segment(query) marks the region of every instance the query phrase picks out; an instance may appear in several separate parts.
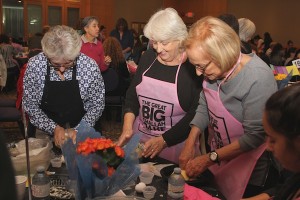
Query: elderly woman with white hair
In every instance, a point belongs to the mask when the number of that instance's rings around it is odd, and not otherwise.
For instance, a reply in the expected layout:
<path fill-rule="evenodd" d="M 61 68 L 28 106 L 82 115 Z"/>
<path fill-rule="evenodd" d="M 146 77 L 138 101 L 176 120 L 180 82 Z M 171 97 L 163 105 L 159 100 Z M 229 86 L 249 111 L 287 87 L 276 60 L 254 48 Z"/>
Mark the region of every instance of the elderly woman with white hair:
<path fill-rule="evenodd" d="M 256 26 L 255 25 L 250 19 L 246 18 L 240 18 L 238 19 L 239 27 L 239 36 L 242 43 L 242 45 L 241 52 L 247 54 L 252 53 L 252 48 L 249 42 L 252 38 L 254 35 L 256 30 Z"/>
<path fill-rule="evenodd" d="M 38 128 L 54 136 L 55 144 L 60 147 L 64 142 L 66 131 L 74 139 L 76 136 L 76 128 L 82 120 L 91 126 L 94 126 L 96 120 L 100 117 L 104 107 L 104 95 L 105 93 L 104 84 L 99 67 L 94 60 L 79 52 L 82 44 L 81 38 L 75 30 L 66 26 L 54 26 L 44 36 L 41 42 L 43 51 L 29 60 L 26 72 L 24 78 L 24 86 L 23 103 L 24 109 L 28 114 L 31 122 Z"/>
<path fill-rule="evenodd" d="M 124 122 L 122 133 L 118 141 L 118 145 L 123 145 L 135 134 L 141 134 L 141 141 L 144 145 L 143 156 L 153 158 L 157 155 L 171 161 L 178 163 L 179 154 L 183 146 L 183 142 L 187 137 L 190 129 L 189 124 L 195 114 L 195 111 L 201 89 L 202 77 L 197 77 L 193 66 L 187 59 L 183 43 L 187 36 L 187 28 L 175 9 L 170 8 L 166 8 L 155 13 L 146 25 L 144 29 L 145 36 L 151 40 L 153 44 L 153 50 L 146 51 L 142 56 L 136 73 L 126 95 Z"/>

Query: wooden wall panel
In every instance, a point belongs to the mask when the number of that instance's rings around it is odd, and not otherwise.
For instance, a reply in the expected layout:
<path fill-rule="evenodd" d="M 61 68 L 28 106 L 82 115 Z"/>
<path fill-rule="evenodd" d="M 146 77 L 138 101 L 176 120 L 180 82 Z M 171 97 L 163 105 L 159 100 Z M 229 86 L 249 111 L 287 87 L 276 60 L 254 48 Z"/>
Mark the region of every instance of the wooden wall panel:
<path fill-rule="evenodd" d="M 90 0 L 90 5 L 91 3 L 90 10 L 90 15 L 95 16 L 97 16 L 99 20 L 99 24 L 102 25 L 104 25 L 107 29 L 107 34 L 109 34 L 109 32 L 112 28 L 113 29 L 115 23 L 114 18 L 115 20 L 115 0 L 108 0 L 110 1 L 104 0 Z"/>

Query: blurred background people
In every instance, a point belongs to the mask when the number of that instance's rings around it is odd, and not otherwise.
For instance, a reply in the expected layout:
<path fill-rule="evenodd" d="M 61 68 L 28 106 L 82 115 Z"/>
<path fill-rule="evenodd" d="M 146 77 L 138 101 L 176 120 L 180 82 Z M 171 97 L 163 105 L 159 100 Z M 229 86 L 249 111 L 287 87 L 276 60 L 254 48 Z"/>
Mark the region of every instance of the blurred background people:
<path fill-rule="evenodd" d="M 81 35 L 82 43 L 81 52 L 85 54 L 96 61 L 96 62 L 99 67 L 101 72 L 102 72 L 106 71 L 111 61 L 111 59 L 109 56 L 105 56 L 103 48 L 101 41 L 97 39 L 99 35 L 99 23 L 97 18 L 93 16 L 88 16 L 83 19 L 81 23 L 82 27 L 82 37 Z"/>
<path fill-rule="evenodd" d="M 252 47 L 250 43 L 251 40 L 254 35 L 256 30 L 256 26 L 255 25 L 250 19 L 244 18 L 240 18 L 238 19 L 239 27 L 239 36 L 242 43 L 241 53 L 248 54 L 252 52 Z"/>
<path fill-rule="evenodd" d="M 117 38 L 120 43 L 121 44 L 123 53 L 126 60 L 128 59 L 132 52 L 132 51 L 134 44 L 134 37 L 132 31 L 131 32 L 128 28 L 128 24 L 125 18 L 119 18 L 116 23 L 115 29 L 111 31 L 110 36 Z"/>

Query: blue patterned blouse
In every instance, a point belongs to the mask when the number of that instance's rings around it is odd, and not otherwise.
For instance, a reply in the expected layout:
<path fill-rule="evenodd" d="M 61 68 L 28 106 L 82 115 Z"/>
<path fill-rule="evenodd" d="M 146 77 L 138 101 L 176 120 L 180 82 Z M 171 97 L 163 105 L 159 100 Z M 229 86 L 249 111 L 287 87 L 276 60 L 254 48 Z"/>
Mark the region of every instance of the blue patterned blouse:
<path fill-rule="evenodd" d="M 47 71 L 47 58 L 42 52 L 29 60 L 23 81 L 24 82 L 23 105 L 24 109 L 28 114 L 33 125 L 42 130 L 48 133 L 53 134 L 56 124 L 53 120 L 49 119 L 41 109 L 40 106 L 43 94 L 45 78 Z M 104 82 L 99 68 L 95 61 L 87 56 L 81 53 L 77 60 L 77 71 L 76 78 L 79 82 L 80 93 L 86 113 L 82 120 L 86 121 L 90 126 L 94 126 L 95 122 L 101 115 L 105 105 L 105 91 Z M 53 68 L 50 68 L 50 81 L 62 81 Z M 72 80 L 72 68 L 65 70 L 64 75 L 66 80 Z"/>

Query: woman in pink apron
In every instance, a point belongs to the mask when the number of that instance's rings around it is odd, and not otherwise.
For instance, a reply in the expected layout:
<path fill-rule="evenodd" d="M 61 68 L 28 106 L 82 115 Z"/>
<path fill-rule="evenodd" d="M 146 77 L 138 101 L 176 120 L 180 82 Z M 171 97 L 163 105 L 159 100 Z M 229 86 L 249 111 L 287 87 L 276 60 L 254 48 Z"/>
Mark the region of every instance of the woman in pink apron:
<path fill-rule="evenodd" d="M 197 77 L 193 71 L 192 66 L 187 60 L 185 52 L 182 45 L 182 41 L 187 37 L 187 30 L 185 25 L 180 17 L 174 9 L 168 8 L 157 12 L 152 16 L 145 28 L 144 33 L 146 37 L 153 41 L 153 46 L 155 53 L 152 49 L 145 52 L 141 58 L 136 74 L 127 92 L 126 97 L 123 131 L 119 139 L 118 144 L 123 145 L 131 138 L 133 134 L 141 134 L 141 143 L 144 143 L 144 156 L 152 158 L 157 155 L 178 164 L 179 155 L 183 146 L 183 142 L 187 137 L 190 129 L 189 122 L 193 119 L 202 86 L 197 83 L 197 81 L 202 81 L 202 78 Z"/>
<path fill-rule="evenodd" d="M 198 175 L 208 168 L 214 174 L 216 186 L 225 197 L 229 200 L 237 200 L 243 197 L 260 191 L 265 185 L 269 168 L 268 163 L 268 155 L 265 151 L 265 135 L 262 124 L 262 117 L 263 107 L 265 102 L 271 94 L 275 92 L 277 88 L 272 72 L 268 66 L 254 54 L 245 55 L 240 53 L 241 48 L 240 39 L 233 29 L 219 19 L 211 17 L 205 17 L 196 22 L 190 30 L 189 35 L 185 43 L 188 56 L 191 62 L 195 65 L 197 75 L 204 75 L 203 90 L 200 95 L 199 105 L 194 118 L 191 123 L 191 131 L 184 148 L 180 156 L 180 165 L 186 169 L 187 175 L 193 177 Z M 199 136 L 204 137 L 204 130 L 208 127 L 209 133 L 206 139 L 210 149 L 209 153 L 202 152 L 202 156 L 196 156 L 192 153 L 193 144 Z"/>

